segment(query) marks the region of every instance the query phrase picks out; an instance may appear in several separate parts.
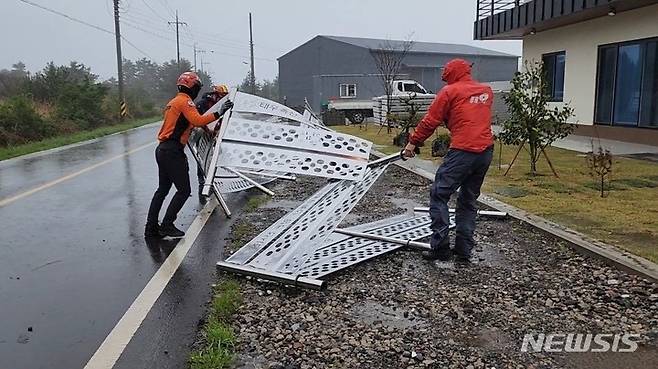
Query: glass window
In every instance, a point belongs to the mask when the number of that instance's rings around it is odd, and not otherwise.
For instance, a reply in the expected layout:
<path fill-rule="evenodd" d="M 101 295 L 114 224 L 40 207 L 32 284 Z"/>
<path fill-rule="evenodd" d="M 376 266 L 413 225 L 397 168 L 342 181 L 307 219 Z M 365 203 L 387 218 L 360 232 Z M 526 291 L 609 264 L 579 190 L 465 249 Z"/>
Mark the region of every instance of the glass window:
<path fill-rule="evenodd" d="M 356 97 L 356 84 L 340 84 L 340 94 L 339 94 L 341 98 L 349 98 Z"/>
<path fill-rule="evenodd" d="M 414 83 L 405 83 L 404 86 L 404 91 L 407 92 L 412 92 L 424 94 L 426 93 L 428 93 L 424 90 L 418 85 Z"/>
<path fill-rule="evenodd" d="M 564 93 L 565 66 L 566 56 L 565 51 L 556 53 L 542 55 L 543 66 L 547 81 L 547 92 L 550 96 L 552 101 L 563 101 Z"/>
<path fill-rule="evenodd" d="M 610 47 L 604 47 L 599 50 L 598 72 L 597 87 L 596 109 L 595 120 L 598 123 L 605 123 L 610 124 L 612 120 L 612 109 L 614 93 L 614 83 L 616 66 L 617 48 L 615 45 Z"/>
<path fill-rule="evenodd" d="M 658 40 L 654 38 L 603 46 L 599 47 L 595 116 L 595 123 L 627 126 L 658 127 Z"/>
<path fill-rule="evenodd" d="M 555 101 L 563 101 L 564 91 L 565 69 L 565 65 L 566 57 L 565 53 L 561 53 L 556 55 L 554 84 L 553 95 Z"/>
<path fill-rule="evenodd" d="M 614 122 L 621 125 L 637 125 L 638 121 L 640 100 L 640 89 L 642 76 L 640 44 L 631 44 L 619 47 L 618 55 L 617 76 L 617 80 L 615 85 Z"/>
<path fill-rule="evenodd" d="M 643 83 L 641 95 L 640 120 L 640 126 L 651 127 L 658 127 L 658 41 L 655 41 L 647 43 L 644 70 Z"/>

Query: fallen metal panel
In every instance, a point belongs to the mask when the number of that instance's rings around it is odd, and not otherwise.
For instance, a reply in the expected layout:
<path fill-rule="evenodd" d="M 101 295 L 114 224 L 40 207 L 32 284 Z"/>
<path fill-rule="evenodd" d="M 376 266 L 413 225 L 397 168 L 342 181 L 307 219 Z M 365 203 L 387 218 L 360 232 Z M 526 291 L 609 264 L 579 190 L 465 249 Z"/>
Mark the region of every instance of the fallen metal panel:
<path fill-rule="evenodd" d="M 319 278 L 362 262 L 398 249 L 404 246 L 392 242 L 374 241 L 360 237 L 348 237 L 343 235 L 338 241 L 328 244 L 320 249 L 304 264 L 304 268 L 300 270 L 299 275 L 315 278 Z M 432 231 L 429 227 L 431 221 L 428 215 L 414 217 L 400 216 L 353 227 L 347 228 L 349 230 L 391 237 L 402 240 L 418 240 L 431 236 Z M 450 228 L 455 228 L 454 215 L 451 215 L 451 221 Z"/>
<path fill-rule="evenodd" d="M 280 238 L 282 233 L 305 216 L 321 198 L 338 186 L 340 182 L 335 182 L 327 185 L 315 193 L 307 200 L 278 220 L 264 231 L 250 241 L 227 259 L 226 261 L 236 264 L 246 264 L 265 250 L 271 243 L 273 239 Z"/>
<path fill-rule="evenodd" d="M 327 129 L 308 119 L 296 111 L 286 106 L 258 96 L 248 94 L 238 91 L 235 97 L 233 110 L 237 112 L 244 113 L 267 114 L 265 115 L 275 116 L 295 121 L 303 124 L 309 127 L 313 127 L 317 129 Z"/>
<path fill-rule="evenodd" d="M 219 166 L 238 167 L 253 169 L 265 169 L 265 170 L 316 176 L 357 181 L 361 180 L 364 176 L 368 162 L 362 159 L 354 159 L 300 151 L 294 148 L 259 147 L 248 143 L 237 143 L 224 141 L 221 146 L 221 154 L 218 160 Z"/>
<path fill-rule="evenodd" d="M 226 261 L 230 262 L 249 265 L 256 268 L 294 275 L 299 267 L 324 244 L 326 239 L 385 170 L 386 166 L 374 168 L 369 168 L 363 180 L 358 182 L 344 180 L 328 184 L 297 208 L 282 218 L 251 241 Z"/>
<path fill-rule="evenodd" d="M 232 117 L 223 138 L 227 142 L 236 142 L 290 149 L 290 148 L 317 153 L 342 155 L 347 157 L 360 158 L 368 160 L 372 144 L 365 140 L 352 136 L 331 131 L 326 131 L 265 122 Z"/>
<path fill-rule="evenodd" d="M 279 261 L 274 264 L 277 271 L 298 275 L 298 271 L 316 250 L 324 245 L 327 238 L 360 200 L 386 169 L 387 165 L 376 168 L 369 168 L 367 173 L 363 180 L 359 182 L 341 181 L 339 186 L 327 196 L 326 203 L 320 202 L 317 208 L 317 221 L 310 225 L 305 237 L 300 237 L 298 241 L 293 244 L 293 249 L 282 257 Z M 290 237 L 295 237 L 293 232 Z"/>

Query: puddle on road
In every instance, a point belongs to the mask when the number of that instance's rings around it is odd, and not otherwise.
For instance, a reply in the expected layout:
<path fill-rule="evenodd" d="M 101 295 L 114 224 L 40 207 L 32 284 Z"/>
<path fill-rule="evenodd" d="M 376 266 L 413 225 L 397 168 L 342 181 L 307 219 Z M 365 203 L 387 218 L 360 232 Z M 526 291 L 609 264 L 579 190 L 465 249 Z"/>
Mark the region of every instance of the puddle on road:
<path fill-rule="evenodd" d="M 470 344 L 484 348 L 489 350 L 500 351 L 505 350 L 512 342 L 509 336 L 504 332 L 499 329 L 495 328 L 486 328 L 478 331 L 475 337 L 471 340 Z"/>
<path fill-rule="evenodd" d="M 368 301 L 354 306 L 351 310 L 351 316 L 355 319 L 368 324 L 380 323 L 384 326 L 401 329 L 425 325 L 425 321 L 418 317 L 411 315 L 405 309 L 395 309 L 380 304 L 376 302 Z M 411 316 L 413 320 L 409 319 Z"/>

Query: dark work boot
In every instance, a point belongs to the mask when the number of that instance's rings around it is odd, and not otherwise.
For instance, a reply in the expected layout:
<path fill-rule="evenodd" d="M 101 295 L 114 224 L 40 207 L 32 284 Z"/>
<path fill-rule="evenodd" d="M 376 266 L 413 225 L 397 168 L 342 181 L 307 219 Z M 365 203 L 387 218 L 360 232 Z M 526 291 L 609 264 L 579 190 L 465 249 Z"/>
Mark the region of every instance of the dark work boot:
<path fill-rule="evenodd" d="M 455 263 L 464 265 L 468 265 L 471 264 L 471 258 L 472 257 L 468 256 L 457 254 L 454 259 Z"/>
<path fill-rule="evenodd" d="M 160 235 L 164 237 L 170 237 L 179 238 L 184 236 L 186 232 L 184 232 L 179 229 L 175 227 L 173 223 L 165 224 L 163 223 L 160 227 Z"/>
<path fill-rule="evenodd" d="M 422 255 L 424 259 L 429 260 L 449 261 L 452 256 L 452 251 L 450 248 L 450 242 L 447 236 L 436 248 L 432 248 L 432 250 L 423 252 Z"/>
<path fill-rule="evenodd" d="M 160 229 L 159 225 L 157 223 L 155 224 L 146 224 L 144 234 L 145 237 L 150 238 L 161 238 Z"/>

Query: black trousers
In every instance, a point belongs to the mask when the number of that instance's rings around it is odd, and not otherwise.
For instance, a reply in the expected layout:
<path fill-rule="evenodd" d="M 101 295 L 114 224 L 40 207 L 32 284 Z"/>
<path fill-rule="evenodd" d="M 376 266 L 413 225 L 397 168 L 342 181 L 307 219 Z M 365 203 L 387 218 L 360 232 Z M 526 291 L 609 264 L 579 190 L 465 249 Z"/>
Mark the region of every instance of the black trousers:
<path fill-rule="evenodd" d="M 191 191 L 189 173 L 189 168 L 187 158 L 184 152 L 184 146 L 177 142 L 173 141 L 166 141 L 159 144 L 155 151 L 155 155 L 158 166 L 159 182 L 158 187 L 152 198 L 147 219 L 147 227 L 158 225 L 158 217 L 164 201 L 170 190 L 173 184 L 177 191 L 174 195 L 167 209 L 164 217 L 162 223 L 167 224 L 173 223 L 176 219 L 178 213 L 190 195 Z"/>
<path fill-rule="evenodd" d="M 477 199 L 480 194 L 480 190 L 493 156 L 493 146 L 480 153 L 474 153 L 454 149 L 450 149 L 437 171 L 430 195 L 430 206 L 431 228 L 434 232 L 430 241 L 431 247 L 437 250 L 449 246 L 444 241 L 449 232 L 449 212 L 448 203 L 452 195 L 460 188 L 457 203 L 455 220 L 456 224 L 456 238 L 454 251 L 459 255 L 469 258 L 475 242 L 473 236 L 476 227 L 477 205 Z"/>

